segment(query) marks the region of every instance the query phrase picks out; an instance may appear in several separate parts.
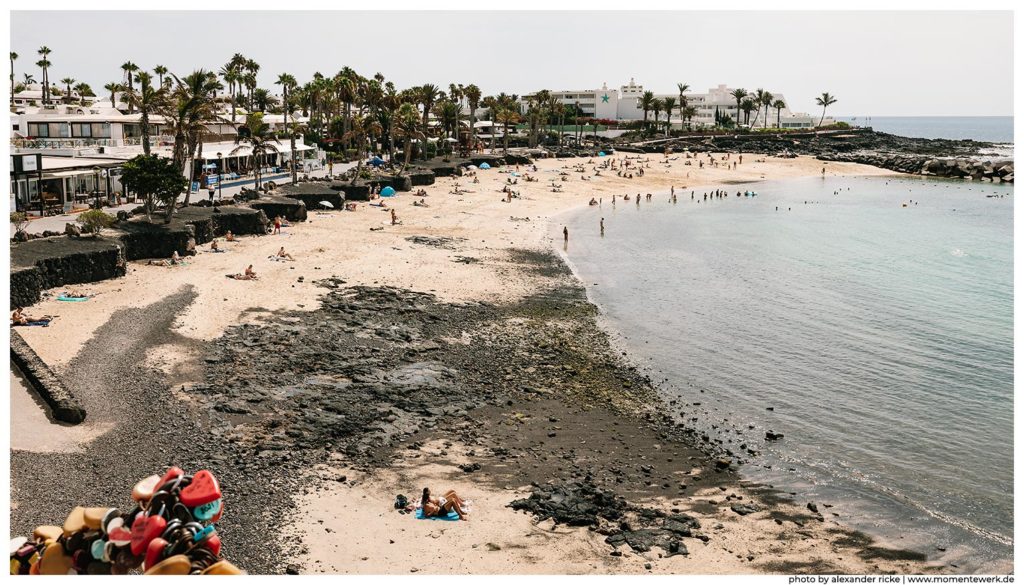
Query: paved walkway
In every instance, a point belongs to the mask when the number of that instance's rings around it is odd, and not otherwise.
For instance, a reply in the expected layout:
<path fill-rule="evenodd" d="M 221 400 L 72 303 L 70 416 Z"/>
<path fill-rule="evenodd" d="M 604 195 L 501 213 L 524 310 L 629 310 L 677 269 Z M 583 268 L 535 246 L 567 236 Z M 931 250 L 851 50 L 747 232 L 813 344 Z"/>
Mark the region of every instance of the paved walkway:
<path fill-rule="evenodd" d="M 52 231 L 63 232 L 67 223 L 72 223 L 76 221 L 79 213 L 83 210 L 73 213 L 50 216 L 31 220 L 26 228 L 26 232 L 36 234 L 46 231 Z M 243 187 L 251 187 L 255 181 L 254 177 L 231 182 L 225 182 L 225 186 L 217 192 L 216 198 L 230 199 L 240 192 Z M 142 202 L 136 202 L 115 206 L 103 207 L 104 211 L 112 215 L 122 210 L 129 211 L 139 206 Z M 272 180 L 279 184 L 290 182 L 288 174 L 260 178 L 264 182 Z M 334 174 L 340 174 L 355 166 L 355 163 L 334 164 Z M 192 193 L 191 201 L 206 199 L 208 195 L 206 189 L 202 189 L 197 193 Z M 310 177 L 320 178 L 326 176 L 326 170 L 319 170 L 308 173 Z M 183 201 L 184 195 L 178 200 Z"/>

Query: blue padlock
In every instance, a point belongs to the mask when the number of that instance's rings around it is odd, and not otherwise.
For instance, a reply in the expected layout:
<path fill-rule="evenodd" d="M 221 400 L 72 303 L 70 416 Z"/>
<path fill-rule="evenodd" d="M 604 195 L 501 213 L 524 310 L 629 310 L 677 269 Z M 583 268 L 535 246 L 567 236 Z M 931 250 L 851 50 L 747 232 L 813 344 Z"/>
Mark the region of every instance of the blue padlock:
<path fill-rule="evenodd" d="M 208 521 L 217 515 L 221 508 L 222 499 L 218 499 L 211 502 L 204 504 L 193 509 L 193 515 L 195 519 L 204 522 Z"/>
<path fill-rule="evenodd" d="M 201 530 L 196 533 L 193 537 L 193 542 L 197 543 L 205 539 L 215 531 L 215 526 L 211 524 L 205 527 Z"/>

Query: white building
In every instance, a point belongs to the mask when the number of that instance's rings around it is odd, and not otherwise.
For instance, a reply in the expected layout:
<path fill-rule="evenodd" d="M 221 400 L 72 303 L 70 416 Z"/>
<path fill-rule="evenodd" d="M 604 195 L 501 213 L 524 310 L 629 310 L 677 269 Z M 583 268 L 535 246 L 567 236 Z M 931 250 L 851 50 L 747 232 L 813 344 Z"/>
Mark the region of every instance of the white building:
<path fill-rule="evenodd" d="M 552 96 L 566 106 L 577 105 L 586 116 L 601 119 L 627 121 L 643 119 L 642 97 L 645 91 L 643 86 L 630 79 L 629 83 L 621 86 L 617 89 L 609 89 L 606 83 L 599 89 L 550 91 Z M 688 105 L 696 108 L 696 115 L 688 122 L 695 128 L 715 126 L 716 113 L 743 122 L 743 112 L 737 118 L 737 103 L 732 94 L 733 88 L 721 84 L 704 93 L 688 92 L 684 94 Z M 778 111 L 770 109 L 767 118 L 767 127 L 798 128 L 816 127 L 818 119 L 811 115 L 791 111 L 788 106 Z M 676 105 L 670 115 L 673 126 L 680 129 L 684 125 L 679 112 L 679 93 L 655 93 L 654 97 L 660 99 L 670 97 L 676 99 Z M 758 111 L 751 112 L 750 125 L 760 127 L 765 125 L 765 111 L 763 107 Z M 537 94 L 523 96 L 521 100 L 525 110 Z M 773 100 L 786 101 L 783 94 L 773 92 Z M 653 121 L 653 114 L 648 111 L 648 119 Z M 659 119 L 665 120 L 663 111 Z"/>

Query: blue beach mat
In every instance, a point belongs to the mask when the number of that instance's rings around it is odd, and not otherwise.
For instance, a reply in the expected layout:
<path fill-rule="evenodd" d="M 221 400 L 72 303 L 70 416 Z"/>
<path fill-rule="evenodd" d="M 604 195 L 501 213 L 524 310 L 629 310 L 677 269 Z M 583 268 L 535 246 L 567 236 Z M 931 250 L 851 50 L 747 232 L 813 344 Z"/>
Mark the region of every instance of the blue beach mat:
<path fill-rule="evenodd" d="M 416 519 L 422 520 L 424 519 L 429 520 L 452 521 L 459 521 L 459 516 L 455 511 L 451 511 L 445 516 L 439 516 L 423 517 L 423 508 L 416 509 L 415 515 Z"/>
<path fill-rule="evenodd" d="M 74 302 L 83 302 L 89 300 L 89 297 L 75 297 L 67 296 L 62 294 L 57 297 L 57 301 Z"/>

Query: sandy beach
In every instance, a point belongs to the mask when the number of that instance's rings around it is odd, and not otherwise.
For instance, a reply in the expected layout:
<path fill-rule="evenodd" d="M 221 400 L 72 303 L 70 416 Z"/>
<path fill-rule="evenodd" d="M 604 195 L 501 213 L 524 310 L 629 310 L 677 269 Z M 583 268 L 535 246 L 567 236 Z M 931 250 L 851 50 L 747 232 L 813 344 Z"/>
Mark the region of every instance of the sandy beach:
<path fill-rule="evenodd" d="M 888 175 L 892 172 L 856 164 L 745 155 L 743 165 L 700 166 L 679 155 L 644 155 L 644 176 L 630 179 L 593 168 L 605 159 L 539 160 L 531 183 L 519 177 L 510 203 L 501 192 L 515 166 L 478 171 L 477 177 L 440 178 L 427 189 L 426 207 L 415 206 L 412 192 L 386 199 L 387 210 L 359 202 L 357 212 L 311 212 L 308 221 L 284 228 L 282 234 L 219 243 L 226 253 L 212 253 L 207 243 L 181 267 L 160 267 L 132 261 L 124 278 L 74 287 L 95 296 L 83 304 L 43 300 L 29 312 L 59 316 L 51 326 L 20 330 L 40 357 L 79 388 L 88 383 L 84 370 L 122 355 L 133 369 L 117 375 L 149 383 L 145 400 L 171 401 L 183 433 L 210 433 L 202 447 L 187 454 L 193 463 L 224 469 L 228 511 L 223 537 L 228 557 L 252 572 L 444 574 L 559 573 L 914 573 L 943 571 L 943 566 L 847 529 L 823 506 L 814 511 L 796 494 L 781 494 L 739 481 L 733 460 L 723 464 L 670 420 L 650 387 L 611 349 L 580 286 L 553 252 L 562 247 L 557 215 L 586 206 L 592 197 L 608 207 L 613 196 L 647 194 L 664 203 L 671 188 L 688 205 L 690 192 L 755 189 L 760 181 L 826 175 Z M 27 528 L 47 511 L 23 500 L 44 480 L 25 479 L 28 469 L 95 448 L 104 457 L 115 457 L 112 436 L 124 428 L 130 403 L 100 407 L 120 378 L 111 374 L 85 393 L 91 417 L 77 428 L 59 427 L 27 412 L 38 405 L 20 395 L 11 412 L 25 433 L 45 433 L 53 438 L 39 447 L 15 441 L 12 474 L 13 528 Z M 599 485 L 654 515 L 624 518 L 620 525 L 565 526 L 507 506 L 546 485 Z M 287 362 L 310 375 L 288 382 L 287 389 L 312 384 L 348 391 L 350 384 L 366 398 L 359 410 L 343 411 L 346 427 L 324 432 L 343 407 L 303 394 L 239 400 Z M 397 493 L 414 499 L 425 485 L 436 491 L 454 489 L 473 504 L 468 522 L 420 521 L 394 510 Z M 613 535 L 648 529 L 653 519 L 683 514 L 700 522 L 683 541 L 688 554 L 605 543 Z M 283 536 L 268 545 L 243 532 L 272 522 Z M 177 460 L 172 445 L 151 448 L 153 469 Z M 67 490 L 49 506 L 104 492 Z M 228 280 L 251 263 L 259 280 Z M 365 388 L 386 392 L 379 411 Z M 110 478 L 106 486 L 134 483 L 135 477 Z M 271 259 L 282 246 L 295 261 Z M 266 519 L 281 509 L 289 509 L 286 521 Z M 392 388 L 407 383 L 412 390 L 400 396 Z M 352 370 L 332 371 L 332 362 L 342 362 Z M 427 413 L 434 400 L 444 411 Z M 391 226 L 390 209 L 401 223 Z M 328 347 L 309 347 L 320 338 Z"/>

